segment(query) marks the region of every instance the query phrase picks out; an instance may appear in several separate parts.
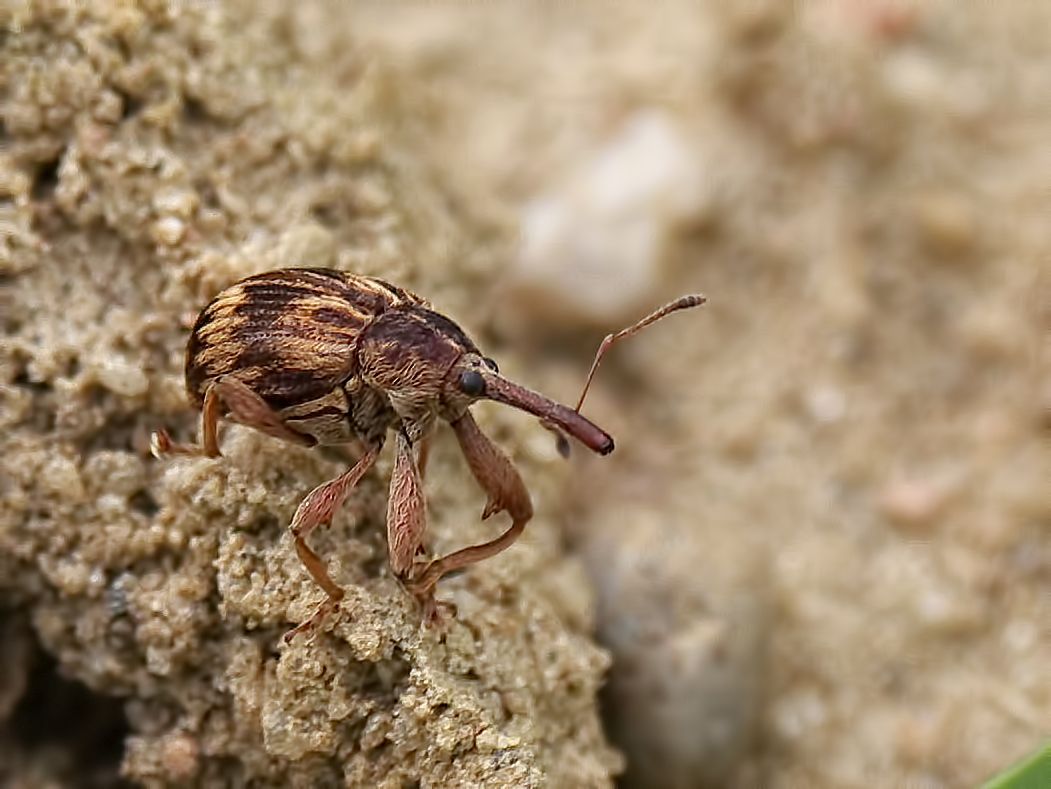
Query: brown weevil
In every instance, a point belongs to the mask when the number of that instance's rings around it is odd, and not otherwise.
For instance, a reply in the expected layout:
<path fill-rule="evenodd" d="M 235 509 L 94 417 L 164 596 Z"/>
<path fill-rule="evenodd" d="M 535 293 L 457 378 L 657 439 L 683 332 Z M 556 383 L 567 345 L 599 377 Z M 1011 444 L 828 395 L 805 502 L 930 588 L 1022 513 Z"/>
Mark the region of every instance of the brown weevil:
<path fill-rule="evenodd" d="M 489 399 L 529 412 L 558 435 L 560 450 L 568 449 L 565 433 L 602 456 L 614 450 L 613 438 L 579 413 L 588 386 L 607 347 L 673 311 L 702 304 L 702 296 L 684 296 L 602 342 L 575 410 L 506 379 L 458 325 L 411 292 L 377 278 L 318 268 L 275 270 L 243 279 L 220 293 L 198 314 L 186 349 L 185 382 L 192 404 L 202 411 L 202 444 L 175 444 L 164 429 L 153 434 L 152 448 L 157 457 L 173 453 L 219 457 L 218 420 L 224 418 L 305 447 L 359 443 L 365 450 L 353 468 L 312 490 L 298 507 L 290 526 L 297 552 L 309 574 L 328 595 L 313 615 L 284 636 L 312 631 L 327 613 L 337 608 L 344 594 L 305 539 L 320 525 L 329 523 L 351 490 L 375 462 L 391 429 L 396 434 L 396 453 L 387 509 L 388 556 L 392 573 L 420 603 L 428 620 L 438 613 L 433 591 L 441 577 L 501 552 L 516 540 L 533 514 L 529 493 L 507 456 L 481 432 L 468 408 L 479 399 Z M 431 435 L 439 418 L 451 424 L 472 474 L 489 497 L 481 518 L 506 510 L 513 523 L 500 537 L 429 561 L 421 559 L 426 525 L 422 483 Z"/>

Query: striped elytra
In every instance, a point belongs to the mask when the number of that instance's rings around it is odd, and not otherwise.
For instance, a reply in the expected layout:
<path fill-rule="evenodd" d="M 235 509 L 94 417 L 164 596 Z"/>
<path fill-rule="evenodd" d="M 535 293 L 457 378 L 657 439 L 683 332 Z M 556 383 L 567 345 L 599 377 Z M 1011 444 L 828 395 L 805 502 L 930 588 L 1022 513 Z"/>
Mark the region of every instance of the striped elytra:
<path fill-rule="evenodd" d="M 379 315 L 401 306 L 426 306 L 425 300 L 384 280 L 326 269 L 281 269 L 246 278 L 219 293 L 197 318 L 186 350 L 186 387 L 193 403 L 200 407 L 208 383 L 223 375 L 234 375 L 263 398 L 273 408 L 279 410 L 324 397 L 354 376 L 357 344 L 362 331 Z"/>

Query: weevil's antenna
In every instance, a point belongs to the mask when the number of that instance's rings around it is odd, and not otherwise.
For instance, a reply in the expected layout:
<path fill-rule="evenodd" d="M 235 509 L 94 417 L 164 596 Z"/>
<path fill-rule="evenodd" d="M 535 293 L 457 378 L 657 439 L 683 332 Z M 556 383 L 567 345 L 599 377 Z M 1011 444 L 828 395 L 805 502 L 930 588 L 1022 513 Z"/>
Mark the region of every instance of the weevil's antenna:
<path fill-rule="evenodd" d="M 574 410 L 579 412 L 582 406 L 591 383 L 604 355 L 616 341 L 630 337 L 650 325 L 660 320 L 673 312 L 700 306 L 706 302 L 706 297 L 699 294 L 692 294 L 683 296 L 667 304 L 648 315 L 633 325 L 614 334 L 607 335 L 603 340 L 598 349 L 577 404 Z"/>
<path fill-rule="evenodd" d="M 581 394 L 574 410 L 579 413 L 591 383 L 604 355 L 615 342 L 631 336 L 673 312 L 700 306 L 706 302 L 706 297 L 699 294 L 689 294 L 681 297 L 651 313 L 633 325 L 614 334 L 607 335 L 599 346 Z M 559 454 L 566 458 L 570 456 L 570 444 L 568 439 L 558 427 L 548 420 L 540 419 L 541 425 L 556 435 L 556 444 Z"/>

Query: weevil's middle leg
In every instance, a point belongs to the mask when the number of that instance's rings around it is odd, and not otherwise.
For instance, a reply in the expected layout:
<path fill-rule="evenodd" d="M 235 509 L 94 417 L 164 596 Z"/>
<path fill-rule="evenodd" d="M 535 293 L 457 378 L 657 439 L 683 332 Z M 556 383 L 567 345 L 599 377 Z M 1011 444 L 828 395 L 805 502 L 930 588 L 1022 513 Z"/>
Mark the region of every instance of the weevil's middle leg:
<path fill-rule="evenodd" d="M 351 469 L 338 477 L 315 488 L 299 505 L 290 526 L 298 556 L 315 582 L 326 592 L 327 596 L 310 618 L 285 634 L 284 638 L 287 644 L 299 633 L 312 632 L 325 616 L 337 608 L 345 593 L 331 578 L 322 559 L 307 545 L 306 538 L 318 526 L 330 522 L 350 492 L 375 462 L 379 453 L 379 447 L 371 447 Z"/>
<path fill-rule="evenodd" d="M 263 398 L 242 382 L 229 376 L 224 376 L 210 383 L 205 392 L 202 408 L 202 445 L 173 442 L 167 432 L 162 429 L 155 432 L 151 438 L 151 449 L 154 455 L 159 457 L 170 454 L 201 455 L 212 458 L 219 457 L 221 453 L 218 444 L 218 424 L 221 408 L 224 404 L 230 417 L 242 425 L 252 427 L 271 436 L 309 447 L 315 443 L 313 439 L 288 427 L 278 413 L 267 404 Z"/>
<path fill-rule="evenodd" d="M 444 609 L 454 608 L 452 604 L 437 602 L 433 596 L 433 586 L 417 590 L 413 577 L 418 567 L 416 557 L 423 552 L 423 539 L 426 528 L 426 506 L 422 483 L 422 467 L 425 463 L 429 444 L 429 435 L 412 443 L 404 433 L 398 433 L 395 464 L 389 493 L 387 518 L 389 563 L 394 574 L 413 595 L 421 606 L 424 620 L 430 623 L 440 621 Z"/>
<path fill-rule="evenodd" d="M 506 510 L 512 518 L 512 525 L 502 534 L 491 541 L 462 549 L 430 562 L 416 572 L 408 587 L 421 601 L 429 599 L 435 585 L 443 576 L 500 553 L 517 540 L 533 513 L 530 497 L 520 476 L 505 454 L 482 433 L 471 415 L 467 414 L 452 425 L 472 473 L 488 495 L 488 501 L 482 515 L 483 520 L 498 512 Z"/>
<path fill-rule="evenodd" d="M 426 525 L 426 507 L 422 481 L 412 443 L 403 432 L 397 434 L 395 462 L 392 474 L 388 499 L 387 520 L 388 555 L 390 567 L 395 576 L 404 582 L 410 581 L 416 555 L 421 551 Z"/>

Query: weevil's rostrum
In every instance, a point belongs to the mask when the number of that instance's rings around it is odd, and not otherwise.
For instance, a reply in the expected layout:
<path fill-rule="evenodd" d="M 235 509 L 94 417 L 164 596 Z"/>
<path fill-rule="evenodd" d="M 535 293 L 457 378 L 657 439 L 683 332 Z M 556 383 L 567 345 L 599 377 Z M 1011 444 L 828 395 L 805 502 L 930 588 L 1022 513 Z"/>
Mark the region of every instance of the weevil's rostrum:
<path fill-rule="evenodd" d="M 314 489 L 301 503 L 290 526 L 297 551 L 307 570 L 329 596 L 314 615 L 287 635 L 310 630 L 339 603 L 344 591 L 329 577 L 323 561 L 307 546 L 306 537 L 314 528 L 331 520 L 352 488 L 374 463 L 390 430 L 396 434 L 396 456 L 387 513 L 388 549 L 391 570 L 421 603 L 428 618 L 437 612 L 432 590 L 442 576 L 493 555 L 512 544 L 533 514 L 528 492 L 506 455 L 481 432 L 468 411 L 471 404 L 484 397 L 537 415 L 549 428 L 569 434 L 600 455 L 613 451 L 613 439 L 578 412 L 506 379 L 458 325 L 433 309 L 424 299 L 384 280 L 326 269 L 303 268 L 274 271 L 246 278 L 221 292 L 200 314 L 192 330 L 186 353 L 186 385 L 192 403 L 202 410 L 202 445 L 174 444 L 163 429 L 154 435 L 154 453 L 219 455 L 217 424 L 224 417 L 278 438 L 308 446 L 359 443 L 365 451 L 355 467 Z M 421 479 L 425 469 L 429 439 L 438 420 L 451 424 L 471 471 L 489 497 L 482 518 L 507 510 L 512 525 L 499 537 L 431 561 L 422 560 L 426 524 Z M 673 306 L 606 340 L 591 371 L 614 339 L 627 336 L 679 306 Z"/>

